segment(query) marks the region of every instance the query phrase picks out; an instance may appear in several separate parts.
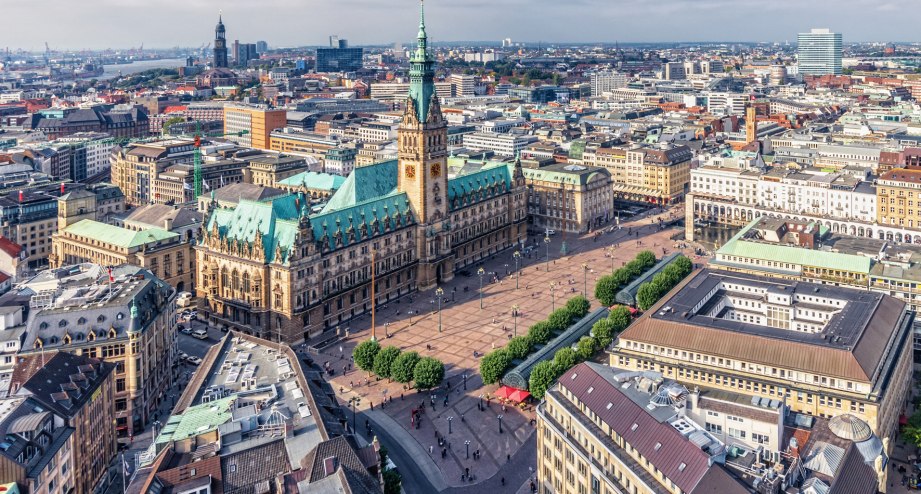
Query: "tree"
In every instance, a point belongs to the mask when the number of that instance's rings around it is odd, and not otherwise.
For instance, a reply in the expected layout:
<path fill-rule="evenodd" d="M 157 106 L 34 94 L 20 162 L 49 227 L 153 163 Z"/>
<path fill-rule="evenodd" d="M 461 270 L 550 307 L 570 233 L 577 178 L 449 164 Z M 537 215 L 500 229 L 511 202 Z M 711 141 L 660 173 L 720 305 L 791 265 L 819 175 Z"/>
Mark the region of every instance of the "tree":
<path fill-rule="evenodd" d="M 595 339 L 589 336 L 583 336 L 578 342 L 576 351 L 581 361 L 582 360 L 588 360 L 593 357 L 598 347 Z"/>
<path fill-rule="evenodd" d="M 537 399 L 542 399 L 549 388 L 559 375 L 553 362 L 548 360 L 537 363 L 533 368 L 529 377 L 529 392 Z"/>
<path fill-rule="evenodd" d="M 597 346 L 600 348 L 605 348 L 611 343 L 616 332 L 614 329 L 614 323 L 609 319 L 601 319 L 594 324 L 591 331 L 592 336 L 596 341 Z"/>
<path fill-rule="evenodd" d="M 590 303 L 583 295 L 578 295 L 568 300 L 566 306 L 570 311 L 572 319 L 584 317 L 588 312 L 590 308 Z"/>
<path fill-rule="evenodd" d="M 682 255 L 676 258 L 673 263 L 680 271 L 685 277 L 693 271 L 693 264 L 687 257 Z"/>
<path fill-rule="evenodd" d="M 916 446 L 921 446 L 921 410 L 914 413 L 908 420 L 908 424 L 902 428 L 902 437 L 907 441 Z"/>
<path fill-rule="evenodd" d="M 659 299 L 659 287 L 652 282 L 646 282 L 639 287 L 636 298 L 637 304 L 642 310 L 647 310 Z"/>
<path fill-rule="evenodd" d="M 579 359 L 576 351 L 568 347 L 567 348 L 563 348 L 556 352 L 553 359 L 554 365 L 560 375 L 567 370 L 578 363 Z"/>
<path fill-rule="evenodd" d="M 620 286 L 617 282 L 614 275 L 607 275 L 600 278 L 597 283 L 595 289 L 595 296 L 603 306 L 610 306 L 614 304 L 616 294 Z"/>
<path fill-rule="evenodd" d="M 643 268 L 648 269 L 656 264 L 656 258 L 654 253 L 648 250 L 644 250 L 636 256 L 635 260 L 639 262 Z"/>
<path fill-rule="evenodd" d="M 401 475 L 393 469 L 383 471 L 384 494 L 400 494 L 402 491 L 401 483 L 402 479 Z"/>
<path fill-rule="evenodd" d="M 530 327 L 527 336 L 534 344 L 542 344 L 547 343 L 550 339 L 552 331 L 550 324 L 546 321 L 541 321 L 536 323 Z"/>
<path fill-rule="evenodd" d="M 632 322 L 632 315 L 629 308 L 622 306 L 618 306 L 611 311 L 607 320 L 611 322 L 614 335 L 624 330 Z"/>
<path fill-rule="evenodd" d="M 530 353 L 531 343 L 527 336 L 518 336 L 511 339 L 506 347 L 507 352 L 512 360 L 525 358 Z"/>
<path fill-rule="evenodd" d="M 186 120 L 182 117 L 177 117 L 172 117 L 167 120 L 163 125 L 162 130 L 163 128 L 163 134 L 170 135 L 170 128 L 175 124 L 184 122 Z"/>
<path fill-rule="evenodd" d="M 440 361 L 432 357 L 422 357 L 416 364 L 413 374 L 413 380 L 417 389 L 430 389 L 440 385 L 444 376 L 444 364 Z"/>
<path fill-rule="evenodd" d="M 361 369 L 367 372 L 371 372 L 373 370 L 374 360 L 377 354 L 380 350 L 380 344 L 375 340 L 368 339 L 358 344 L 353 351 L 353 357 L 356 365 Z"/>
<path fill-rule="evenodd" d="M 389 346 L 382 349 L 376 354 L 373 364 L 373 372 L 380 377 L 385 378 L 391 378 L 391 371 L 393 362 L 398 358 L 402 351 L 397 347 L 393 346 Z"/>
<path fill-rule="evenodd" d="M 483 357 L 480 362 L 480 374 L 485 384 L 492 384 L 498 382 L 511 362 L 511 358 L 508 351 L 504 349 L 497 349 Z"/>
<path fill-rule="evenodd" d="M 566 307 L 555 310 L 546 321 L 551 331 L 561 331 L 567 328 L 571 324 L 572 318 L 571 311 Z"/>
<path fill-rule="evenodd" d="M 400 383 L 408 383 L 413 380 L 414 370 L 416 365 L 420 359 L 418 352 L 407 352 L 405 353 L 401 353 L 392 363 L 390 369 L 390 377 L 394 380 Z"/>

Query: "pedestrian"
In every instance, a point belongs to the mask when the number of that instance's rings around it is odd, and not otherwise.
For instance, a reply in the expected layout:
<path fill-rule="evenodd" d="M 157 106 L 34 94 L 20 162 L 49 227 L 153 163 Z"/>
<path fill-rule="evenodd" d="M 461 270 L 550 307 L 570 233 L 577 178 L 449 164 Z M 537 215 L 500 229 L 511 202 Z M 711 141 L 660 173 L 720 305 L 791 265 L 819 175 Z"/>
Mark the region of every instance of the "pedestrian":
<path fill-rule="evenodd" d="M 501 477 L 500 482 L 503 487 L 505 485 L 505 481 L 504 477 Z"/>
<path fill-rule="evenodd" d="M 370 408 L 373 412 L 374 409 L 373 405 L 373 401 L 370 401 Z"/>
<path fill-rule="evenodd" d="M 430 454 L 433 454 L 434 446 L 432 445 L 430 445 Z"/>
<path fill-rule="evenodd" d="M 404 400 L 404 396 L 402 392 L 400 395 L 401 399 L 402 402 Z"/>
<path fill-rule="evenodd" d="M 507 462 L 510 462 L 510 454 L 507 454 Z"/>

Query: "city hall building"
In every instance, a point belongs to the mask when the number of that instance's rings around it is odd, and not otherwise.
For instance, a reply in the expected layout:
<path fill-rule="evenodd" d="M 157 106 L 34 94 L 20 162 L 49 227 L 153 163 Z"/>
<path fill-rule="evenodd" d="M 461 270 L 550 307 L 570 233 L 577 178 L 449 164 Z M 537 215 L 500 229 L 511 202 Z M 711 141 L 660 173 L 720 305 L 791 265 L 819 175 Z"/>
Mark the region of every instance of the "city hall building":
<path fill-rule="evenodd" d="M 307 197 L 297 193 L 260 201 L 242 200 L 231 209 L 210 205 L 196 251 L 198 266 L 196 289 L 211 322 L 257 336 L 294 343 L 321 334 L 371 310 L 372 293 L 378 305 L 416 290 L 428 290 L 452 279 L 455 272 L 525 240 L 527 195 L 521 163 L 501 163 L 462 175 L 449 177 L 447 163 L 447 127 L 434 86 L 433 58 L 428 50 L 423 17 L 420 21 L 417 47 L 411 59 L 410 89 L 398 135 L 398 159 L 356 168 L 320 211 L 313 213 Z"/>

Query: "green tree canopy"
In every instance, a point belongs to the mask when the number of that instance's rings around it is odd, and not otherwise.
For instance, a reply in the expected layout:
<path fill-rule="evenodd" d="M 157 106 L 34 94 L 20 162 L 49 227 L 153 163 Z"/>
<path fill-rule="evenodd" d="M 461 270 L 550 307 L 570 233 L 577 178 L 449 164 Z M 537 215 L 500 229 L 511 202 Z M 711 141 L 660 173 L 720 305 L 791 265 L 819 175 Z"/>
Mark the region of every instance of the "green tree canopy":
<path fill-rule="evenodd" d="M 506 347 L 507 350 L 512 360 L 525 358 L 530 353 L 531 345 L 530 339 L 526 336 L 518 336 L 511 339 Z"/>
<path fill-rule="evenodd" d="M 602 319 L 593 324 L 591 332 L 592 336 L 596 341 L 596 343 L 599 348 L 605 348 L 612 342 L 615 334 L 614 323 L 609 319 Z"/>
<path fill-rule="evenodd" d="M 610 311 L 608 319 L 612 324 L 614 334 L 612 336 L 614 336 L 628 327 L 632 320 L 632 316 L 629 308 L 625 306 L 619 306 Z"/>
<path fill-rule="evenodd" d="M 588 360 L 592 358 L 594 354 L 597 349 L 597 343 L 595 339 L 589 336 L 584 336 L 578 341 L 577 348 L 577 353 L 581 361 L 582 360 Z"/>
<path fill-rule="evenodd" d="M 588 312 L 590 308 L 590 303 L 583 295 L 577 295 L 567 301 L 566 306 L 570 311 L 572 318 L 580 318 L 585 316 Z"/>
<path fill-rule="evenodd" d="M 547 360 L 538 363 L 534 366 L 529 377 L 529 391 L 536 399 L 542 399 L 549 388 L 559 375 L 553 361 Z"/>
<path fill-rule="evenodd" d="M 356 365 L 361 369 L 367 372 L 371 372 L 373 370 L 374 360 L 377 354 L 380 350 L 380 346 L 378 342 L 374 340 L 368 339 L 358 344 L 353 351 L 353 357 Z"/>
<path fill-rule="evenodd" d="M 378 351 L 374 359 L 373 366 L 373 372 L 380 377 L 385 378 L 391 378 L 391 371 L 393 363 L 401 353 L 401 350 L 395 346 L 389 346 Z"/>
<path fill-rule="evenodd" d="M 508 351 L 504 349 L 497 349 L 484 356 L 480 362 L 480 374 L 485 384 L 492 384 L 498 382 L 511 362 L 511 358 Z"/>
<path fill-rule="evenodd" d="M 614 275 L 607 275 L 601 277 L 598 281 L 595 288 L 595 296 L 603 306 L 610 306 L 614 304 L 616 294 L 620 287 Z"/>
<path fill-rule="evenodd" d="M 542 344 L 547 343 L 550 339 L 552 334 L 551 325 L 546 321 L 541 321 L 536 323 L 530 327 L 527 336 L 533 342 L 537 344 Z"/>
<path fill-rule="evenodd" d="M 441 361 L 432 357 L 422 357 L 416 364 L 413 375 L 413 380 L 417 389 L 430 389 L 440 385 L 444 377 L 444 366 Z"/>
<path fill-rule="evenodd" d="M 554 356 L 553 362 L 557 370 L 560 375 L 567 370 L 578 363 L 579 359 L 578 355 L 574 349 L 566 347 L 558 350 Z"/>
<path fill-rule="evenodd" d="M 410 351 L 410 352 L 401 353 L 392 363 L 390 369 L 390 377 L 394 380 L 401 383 L 408 383 L 412 381 L 415 367 L 420 358 L 419 353 Z"/>

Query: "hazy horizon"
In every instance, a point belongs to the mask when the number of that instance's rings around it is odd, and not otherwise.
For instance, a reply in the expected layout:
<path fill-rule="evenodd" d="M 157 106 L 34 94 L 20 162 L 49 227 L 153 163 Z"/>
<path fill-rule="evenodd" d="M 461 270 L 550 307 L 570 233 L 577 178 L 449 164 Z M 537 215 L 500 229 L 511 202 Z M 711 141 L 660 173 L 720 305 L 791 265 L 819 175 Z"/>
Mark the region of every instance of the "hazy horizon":
<path fill-rule="evenodd" d="M 497 0 L 428 0 L 425 5 L 428 34 L 434 42 L 497 41 L 505 38 L 528 43 L 600 43 L 795 42 L 797 33 L 821 26 L 843 34 L 845 43 L 894 41 L 914 32 L 914 22 L 921 10 L 912 0 L 815 0 L 806 4 L 793 0 L 776 0 L 768 4 L 751 0 L 662 0 L 652 5 L 642 0 Z M 4 8 L 7 19 L 21 18 L 26 22 L 8 22 L 0 36 L 0 49 L 22 49 L 41 53 L 47 40 L 52 50 L 126 49 L 143 45 L 147 48 L 197 47 L 212 41 L 219 11 L 223 11 L 228 43 L 265 41 L 271 46 L 299 46 L 326 45 L 329 35 L 337 35 L 355 45 L 387 45 L 395 42 L 408 43 L 416 34 L 419 1 L 407 0 L 396 3 L 371 0 L 317 0 L 308 5 L 298 0 L 264 0 L 258 4 L 241 0 L 81 0 L 78 7 L 66 0 L 46 0 L 42 10 L 56 13 L 48 19 L 36 18 L 34 2 L 14 0 Z"/>

